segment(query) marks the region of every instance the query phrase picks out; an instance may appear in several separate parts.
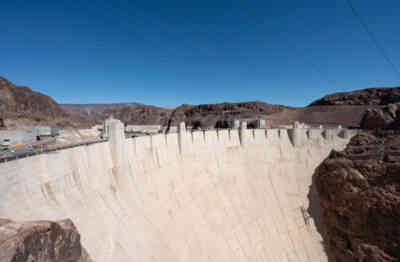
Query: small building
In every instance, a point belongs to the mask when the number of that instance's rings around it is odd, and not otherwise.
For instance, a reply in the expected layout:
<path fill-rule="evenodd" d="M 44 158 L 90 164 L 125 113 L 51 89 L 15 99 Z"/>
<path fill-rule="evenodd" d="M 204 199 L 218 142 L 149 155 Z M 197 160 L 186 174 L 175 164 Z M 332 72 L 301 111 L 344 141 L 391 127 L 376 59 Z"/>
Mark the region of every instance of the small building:
<path fill-rule="evenodd" d="M 59 128 L 55 126 L 35 126 L 36 134 L 39 137 L 44 137 L 49 136 L 54 137 L 59 135 Z"/>
<path fill-rule="evenodd" d="M 234 129 L 238 129 L 240 126 L 240 120 L 236 119 L 233 119 L 231 124 L 231 128 Z"/>
<path fill-rule="evenodd" d="M 263 119 L 257 119 L 255 123 L 255 128 L 260 129 L 265 129 L 266 123 L 267 122 Z"/>

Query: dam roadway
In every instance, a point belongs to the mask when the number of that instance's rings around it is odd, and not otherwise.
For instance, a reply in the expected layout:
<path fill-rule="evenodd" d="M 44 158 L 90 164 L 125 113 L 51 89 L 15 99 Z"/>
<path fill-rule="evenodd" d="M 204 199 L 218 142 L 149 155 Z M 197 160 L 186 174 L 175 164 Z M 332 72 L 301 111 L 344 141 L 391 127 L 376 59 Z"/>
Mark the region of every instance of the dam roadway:
<path fill-rule="evenodd" d="M 340 135 L 344 130 L 302 129 L 282 130 L 272 129 L 264 130 L 258 129 L 222 130 L 189 133 L 182 124 L 178 134 L 159 135 L 125 139 L 122 124 L 118 120 L 110 121 L 110 137 L 108 142 L 77 147 L 8 162 L 0 164 L 0 217 L 21 221 L 28 220 L 53 220 L 71 218 L 81 234 L 81 239 L 89 254 L 95 261 L 166 262 L 198 262 L 203 261 L 214 262 L 265 261 L 269 262 L 302 261 L 307 262 L 328 261 L 318 225 L 318 195 L 312 187 L 312 178 L 314 170 L 333 149 L 342 150 L 349 141 L 349 135 Z"/>

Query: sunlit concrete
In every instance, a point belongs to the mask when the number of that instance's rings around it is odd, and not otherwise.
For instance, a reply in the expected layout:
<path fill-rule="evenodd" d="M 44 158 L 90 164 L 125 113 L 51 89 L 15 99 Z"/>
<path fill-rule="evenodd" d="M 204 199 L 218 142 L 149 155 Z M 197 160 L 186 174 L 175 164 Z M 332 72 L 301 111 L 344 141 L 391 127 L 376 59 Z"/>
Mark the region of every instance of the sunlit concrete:
<path fill-rule="evenodd" d="M 119 129 L 124 127 L 117 122 L 112 124 L 112 133 L 108 142 L 79 147 L 0 164 L 0 217 L 16 220 L 27 220 L 71 218 L 81 233 L 83 243 L 94 261 L 185 262 L 209 261 L 222 262 L 242 261 L 253 262 L 259 261 L 278 262 L 291 261 L 302 262 L 328 261 L 321 242 L 322 238 L 316 229 L 313 217 L 308 213 L 310 202 L 308 198 L 314 169 L 332 150 L 344 148 L 350 136 L 338 136 L 336 131 L 310 130 L 304 129 L 293 132 L 285 130 L 248 130 L 243 126 L 238 130 L 207 131 L 190 133 L 182 126 L 179 134 L 157 135 L 125 140 Z"/>

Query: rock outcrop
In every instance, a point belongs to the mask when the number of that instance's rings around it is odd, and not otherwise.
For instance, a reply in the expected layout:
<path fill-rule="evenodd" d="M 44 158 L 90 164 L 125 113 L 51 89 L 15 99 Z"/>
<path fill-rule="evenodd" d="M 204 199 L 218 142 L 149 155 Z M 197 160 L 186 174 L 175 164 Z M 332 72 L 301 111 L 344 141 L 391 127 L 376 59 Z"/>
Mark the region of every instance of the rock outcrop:
<path fill-rule="evenodd" d="M 0 110 L 8 117 L 23 118 L 21 117 L 33 118 L 40 120 L 46 120 L 58 117 L 63 117 L 67 116 L 66 112 L 50 97 L 41 93 L 33 91 L 29 87 L 15 85 L 4 78 L 0 77 Z"/>
<path fill-rule="evenodd" d="M 327 95 L 322 98 L 315 101 L 310 104 L 310 106 L 325 105 L 387 105 L 392 103 L 396 103 L 400 102 L 400 87 L 394 87 L 392 88 L 370 88 L 348 92 L 335 93 Z"/>
<path fill-rule="evenodd" d="M 87 128 L 95 124 L 94 120 L 83 115 L 73 112 L 68 112 L 61 107 L 57 102 L 47 95 L 34 91 L 27 87 L 15 85 L 3 77 L 0 77 L 0 128 L 8 127 L 12 129 L 16 126 L 23 125 L 56 125 L 62 127 L 66 126 Z"/>
<path fill-rule="evenodd" d="M 353 138 L 345 150 L 341 152 L 333 151 L 330 155 L 317 169 L 315 175 L 315 181 L 320 197 L 320 201 L 326 234 L 325 239 L 337 262 L 350 261 L 379 262 L 400 261 L 400 129 L 386 129 L 384 130 L 364 131 Z"/>
<path fill-rule="evenodd" d="M 369 109 L 366 111 L 362 119 L 360 124 L 361 128 L 365 129 L 386 128 L 391 127 L 397 122 L 400 115 L 399 110 L 400 112 L 400 108 L 399 105 L 393 104 L 389 104 L 389 105 L 381 108 Z"/>
<path fill-rule="evenodd" d="M 68 219 L 55 222 L 46 221 L 24 222 L 16 222 L 6 219 L 0 219 L 0 261 L 3 262 L 67 262 L 88 262 L 92 261 L 86 251 L 82 246 L 80 240 L 80 236 L 72 221 Z"/>

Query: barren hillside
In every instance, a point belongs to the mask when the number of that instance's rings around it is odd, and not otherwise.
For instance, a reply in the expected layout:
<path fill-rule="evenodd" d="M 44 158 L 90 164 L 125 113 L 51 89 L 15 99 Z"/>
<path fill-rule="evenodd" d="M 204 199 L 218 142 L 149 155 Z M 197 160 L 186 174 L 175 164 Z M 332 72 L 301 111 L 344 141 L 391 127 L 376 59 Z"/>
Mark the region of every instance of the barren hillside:
<path fill-rule="evenodd" d="M 400 87 L 394 87 L 392 88 L 370 88 L 348 92 L 337 93 L 329 94 L 311 103 L 310 106 L 329 105 L 386 105 L 392 103 L 396 103 L 400 102 Z"/>

